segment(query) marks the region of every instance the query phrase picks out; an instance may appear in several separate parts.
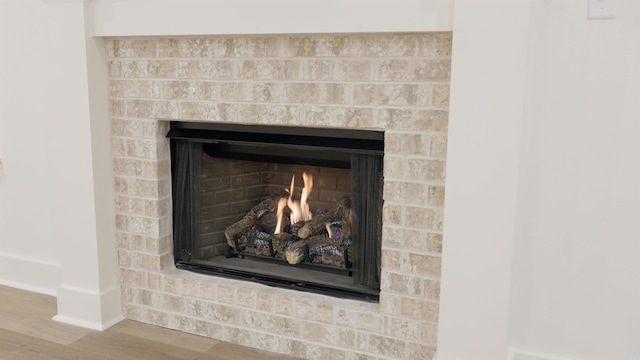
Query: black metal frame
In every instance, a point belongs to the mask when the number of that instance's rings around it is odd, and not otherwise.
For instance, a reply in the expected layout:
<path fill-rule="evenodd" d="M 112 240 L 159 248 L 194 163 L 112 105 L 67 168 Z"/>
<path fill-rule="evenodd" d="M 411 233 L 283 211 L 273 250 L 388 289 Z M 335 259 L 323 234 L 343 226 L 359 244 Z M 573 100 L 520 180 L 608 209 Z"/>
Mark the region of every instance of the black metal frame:
<path fill-rule="evenodd" d="M 229 124 L 177 122 L 173 121 L 167 137 L 172 140 L 172 151 L 176 148 L 175 144 L 181 140 L 199 144 L 204 152 L 211 156 L 218 157 L 284 163 L 303 164 L 350 169 L 354 158 L 371 157 L 381 164 L 384 146 L 384 133 L 380 131 L 372 131 L 341 129 Z M 379 300 L 379 282 L 368 280 L 360 280 L 363 285 L 343 286 L 330 286 L 321 282 L 292 280 L 286 276 L 271 276 L 249 271 L 209 264 L 191 258 L 190 250 L 194 245 L 194 237 L 190 230 L 186 232 L 189 241 L 180 238 L 186 233 L 179 234 L 174 230 L 174 260 L 177 268 L 203 273 L 253 281 L 272 286 L 284 287 L 342 297 L 375 301 Z M 251 260 L 289 265 L 283 260 L 237 252 Z M 343 269 L 326 266 L 324 271 L 347 277 L 352 276 L 353 268 Z M 322 268 L 322 264 L 297 264 L 294 271 L 312 271 Z M 379 247 L 379 240 L 381 229 L 374 229 L 373 234 L 367 228 L 367 236 L 374 236 Z M 376 222 L 381 224 L 381 190 L 380 188 L 379 218 Z M 175 214 L 180 211 L 174 205 L 174 228 L 178 222 Z M 176 184 L 175 166 L 172 162 L 172 177 Z M 379 278 L 379 248 L 378 252 L 378 276 Z M 348 265 L 350 259 L 346 258 L 344 263 Z M 375 185 L 381 187 L 381 180 Z M 174 187 L 174 193 L 181 192 Z M 368 204 L 361 202 L 360 207 Z M 189 212 L 198 212 L 195 208 Z M 379 164 L 380 177 L 382 168 Z"/>

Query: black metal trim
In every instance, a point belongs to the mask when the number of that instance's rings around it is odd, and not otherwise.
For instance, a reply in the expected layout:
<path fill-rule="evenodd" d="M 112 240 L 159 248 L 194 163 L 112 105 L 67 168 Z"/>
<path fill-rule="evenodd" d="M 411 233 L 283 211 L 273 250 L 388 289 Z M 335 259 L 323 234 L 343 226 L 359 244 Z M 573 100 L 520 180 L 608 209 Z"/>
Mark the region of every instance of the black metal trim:
<path fill-rule="evenodd" d="M 211 266 L 207 266 L 185 262 L 177 261 L 175 265 L 177 269 L 192 271 L 198 273 L 210 275 L 216 275 L 228 278 L 250 281 L 273 287 L 286 288 L 301 291 L 333 296 L 341 298 L 350 299 L 362 300 L 374 302 L 379 302 L 379 292 L 373 290 L 369 292 L 333 287 L 328 287 L 325 285 L 308 282 L 294 282 L 276 277 L 249 272 Z"/>
<path fill-rule="evenodd" d="M 289 149 L 295 149 L 315 151 L 322 150 L 330 150 L 351 153 L 365 153 L 382 155 L 384 151 L 384 132 L 376 131 L 345 129 L 293 127 L 283 126 L 248 125 L 209 123 L 199 123 L 171 121 L 170 130 L 166 137 L 173 139 L 185 139 L 207 143 L 219 143 L 261 146 L 275 148 L 283 147 Z"/>

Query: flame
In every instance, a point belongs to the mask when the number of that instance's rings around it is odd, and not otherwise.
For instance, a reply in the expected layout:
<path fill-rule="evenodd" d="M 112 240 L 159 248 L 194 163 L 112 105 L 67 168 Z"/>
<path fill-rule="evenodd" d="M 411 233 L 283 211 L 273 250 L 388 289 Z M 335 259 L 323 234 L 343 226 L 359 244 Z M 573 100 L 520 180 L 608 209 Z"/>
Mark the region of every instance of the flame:
<path fill-rule="evenodd" d="M 296 222 L 309 220 L 312 218 L 312 214 L 309 208 L 309 205 L 307 201 L 313 188 L 313 179 L 312 175 L 303 172 L 302 176 L 304 185 L 301 195 L 300 201 L 296 201 L 292 199 L 295 185 L 295 175 L 292 176 L 291 183 L 288 190 L 289 196 L 286 198 L 281 198 L 278 203 L 278 221 L 276 227 L 276 233 L 282 231 L 281 226 L 284 207 L 285 205 L 291 210 L 290 220 L 293 225 Z"/>
<path fill-rule="evenodd" d="M 329 239 L 330 238 L 333 238 L 333 233 L 331 229 L 330 223 L 325 223 L 325 228 L 328 234 Z"/>
<path fill-rule="evenodd" d="M 282 232 L 282 220 L 283 216 L 284 208 L 287 204 L 287 199 L 285 198 L 280 198 L 277 205 L 277 222 L 274 234 L 278 234 Z"/>

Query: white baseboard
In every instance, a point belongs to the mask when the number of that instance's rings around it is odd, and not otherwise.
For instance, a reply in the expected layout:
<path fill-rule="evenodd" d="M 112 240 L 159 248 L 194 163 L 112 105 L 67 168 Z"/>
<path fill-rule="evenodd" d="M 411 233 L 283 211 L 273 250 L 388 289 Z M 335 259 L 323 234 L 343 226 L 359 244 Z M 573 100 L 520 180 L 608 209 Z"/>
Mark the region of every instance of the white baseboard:
<path fill-rule="evenodd" d="M 102 331 L 116 324 L 124 319 L 121 309 L 121 304 L 120 287 L 115 287 L 101 293 L 65 286 L 58 286 L 57 293 L 58 315 L 54 316 L 53 320 L 86 328 Z"/>
<path fill-rule="evenodd" d="M 511 348 L 509 354 L 508 359 L 511 360 L 574 360 L 576 359 L 571 359 L 564 357 L 555 356 L 547 354 L 543 354 Z"/>
<path fill-rule="evenodd" d="M 21 289 L 53 296 L 56 296 L 56 289 L 60 282 L 60 264 L 22 257 L 4 253 L 0 253 L 0 284 Z"/>

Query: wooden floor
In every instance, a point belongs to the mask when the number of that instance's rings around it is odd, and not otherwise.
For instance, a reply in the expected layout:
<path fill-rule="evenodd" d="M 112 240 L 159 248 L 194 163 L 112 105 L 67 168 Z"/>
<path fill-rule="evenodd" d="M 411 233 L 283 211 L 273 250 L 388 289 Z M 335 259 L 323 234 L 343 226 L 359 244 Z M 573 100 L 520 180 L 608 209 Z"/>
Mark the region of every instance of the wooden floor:
<path fill-rule="evenodd" d="M 56 313 L 56 301 L 54 297 L 3 286 L 0 286 L 0 360 L 50 360 L 54 359 L 85 360 L 129 360 L 161 359 L 224 360 L 251 359 L 260 360 L 293 359 L 282 355 L 270 353 L 158 327 L 127 320 L 123 321 L 103 332 L 95 331 L 61 323 L 51 320 Z"/>

